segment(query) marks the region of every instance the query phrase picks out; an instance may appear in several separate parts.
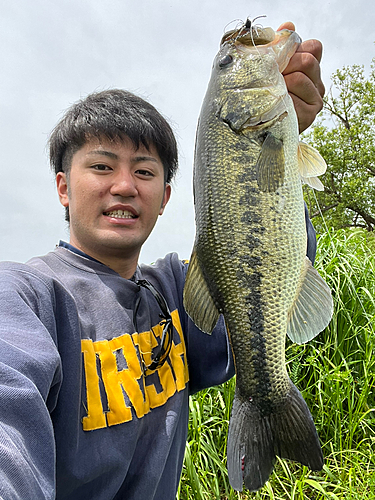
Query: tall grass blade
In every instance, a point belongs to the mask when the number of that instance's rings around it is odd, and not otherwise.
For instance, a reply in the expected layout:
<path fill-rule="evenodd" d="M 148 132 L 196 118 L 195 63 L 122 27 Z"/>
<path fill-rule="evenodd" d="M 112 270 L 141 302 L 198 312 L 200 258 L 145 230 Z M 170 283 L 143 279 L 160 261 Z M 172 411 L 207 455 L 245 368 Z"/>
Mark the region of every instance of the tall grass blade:
<path fill-rule="evenodd" d="M 301 391 L 312 413 L 322 444 L 326 464 L 320 473 L 313 473 L 306 468 L 289 461 L 278 460 L 273 474 L 262 490 L 256 493 L 238 493 L 233 491 L 228 482 L 225 459 L 228 426 L 235 385 L 234 378 L 222 386 L 208 389 L 191 398 L 189 434 L 181 483 L 179 490 L 179 500 L 209 500 L 280 499 L 321 500 L 326 499 L 375 500 L 375 333 L 374 329 L 375 309 L 375 236 L 357 229 L 353 230 L 328 231 L 318 239 L 318 252 L 315 266 L 330 286 L 334 298 L 335 308 L 332 322 L 320 335 L 306 345 L 296 345 L 287 340 L 286 347 L 287 365 L 291 379 Z"/>

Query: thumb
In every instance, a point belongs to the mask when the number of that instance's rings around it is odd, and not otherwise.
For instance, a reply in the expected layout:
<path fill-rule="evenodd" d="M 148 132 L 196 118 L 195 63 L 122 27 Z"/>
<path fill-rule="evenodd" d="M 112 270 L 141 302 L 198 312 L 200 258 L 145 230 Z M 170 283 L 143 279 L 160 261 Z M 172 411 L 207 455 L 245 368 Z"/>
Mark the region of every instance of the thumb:
<path fill-rule="evenodd" d="M 286 22 L 282 24 L 281 24 L 277 31 L 284 30 L 282 29 L 287 29 L 293 31 L 295 31 L 295 27 L 294 23 L 290 22 Z"/>

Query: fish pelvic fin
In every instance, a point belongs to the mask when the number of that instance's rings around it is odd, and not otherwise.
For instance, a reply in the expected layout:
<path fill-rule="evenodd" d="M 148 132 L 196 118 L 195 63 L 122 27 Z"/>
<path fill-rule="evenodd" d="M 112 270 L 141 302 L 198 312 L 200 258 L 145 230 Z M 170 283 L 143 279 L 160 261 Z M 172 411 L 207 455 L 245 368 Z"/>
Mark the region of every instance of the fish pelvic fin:
<path fill-rule="evenodd" d="M 277 456 L 295 461 L 307 466 L 312 470 L 321 470 L 323 466 L 323 456 L 319 440 L 311 414 L 302 396 L 296 387 L 291 382 L 290 390 L 284 402 L 276 407 L 274 412 L 263 416 L 254 402 L 241 398 L 237 392 L 234 400 L 229 427 L 227 450 L 227 465 L 230 484 L 236 491 L 242 491 L 244 485 L 249 491 L 256 491 L 263 487 L 272 472 Z"/>
<path fill-rule="evenodd" d="M 206 333 L 211 333 L 217 323 L 220 314 L 211 296 L 205 279 L 202 272 L 195 250 L 193 249 L 186 277 L 183 295 L 183 301 L 186 312 L 199 329 Z"/>
<path fill-rule="evenodd" d="M 327 284 L 312 265 L 311 261 L 306 257 L 304 262 L 304 266 L 299 281 L 299 287 L 296 298 L 288 313 L 287 336 L 294 342 L 301 344 L 309 341 L 327 327 L 332 317 L 333 311 L 333 301 L 330 290 Z"/>
<path fill-rule="evenodd" d="M 324 187 L 322 183 L 318 178 L 318 177 L 326 172 L 327 166 L 325 161 L 318 151 L 311 146 L 301 141 L 300 140 L 298 148 L 298 164 L 301 180 L 306 184 L 319 191 L 323 191 Z"/>

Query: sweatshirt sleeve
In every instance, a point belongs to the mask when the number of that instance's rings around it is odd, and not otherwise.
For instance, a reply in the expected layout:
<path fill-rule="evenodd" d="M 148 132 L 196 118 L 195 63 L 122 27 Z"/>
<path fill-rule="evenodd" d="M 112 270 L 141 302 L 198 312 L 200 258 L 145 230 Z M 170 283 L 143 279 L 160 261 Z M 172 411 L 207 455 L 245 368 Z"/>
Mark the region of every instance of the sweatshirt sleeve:
<path fill-rule="evenodd" d="M 194 368 L 189 370 L 190 376 L 189 389 L 191 395 L 203 389 L 224 383 L 232 377 L 235 373 L 233 357 L 226 330 L 223 316 L 220 316 L 217 324 L 210 335 L 204 333 L 195 326 L 193 322 L 189 319 L 189 337 L 188 352 L 189 366 Z"/>
<path fill-rule="evenodd" d="M 61 378 L 60 358 L 53 337 L 55 326 L 53 314 L 53 296 L 44 284 L 24 273 L 25 276 L 6 270 L 3 265 L 0 269 L 0 498 L 12 500 L 30 500 L 34 499 L 49 500 L 55 498 L 55 449 L 53 429 L 50 413 L 56 403 L 56 399 Z"/>

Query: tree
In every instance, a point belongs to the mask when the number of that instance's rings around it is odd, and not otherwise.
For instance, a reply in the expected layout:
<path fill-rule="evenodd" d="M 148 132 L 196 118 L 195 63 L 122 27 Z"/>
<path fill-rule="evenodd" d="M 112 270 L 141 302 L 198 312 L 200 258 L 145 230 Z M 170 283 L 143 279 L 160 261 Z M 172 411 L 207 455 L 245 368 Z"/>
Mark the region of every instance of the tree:
<path fill-rule="evenodd" d="M 364 75 L 364 67 L 358 65 L 348 66 L 336 71 L 331 77 L 333 85 L 325 98 L 323 111 L 316 124 L 303 139 L 320 151 L 327 164 L 327 172 L 320 178 L 325 187 L 324 191 L 315 193 L 320 209 L 310 188 L 304 187 L 306 201 L 317 232 L 325 231 L 325 226 L 320 215 L 322 211 L 327 226 L 337 229 L 348 227 L 361 227 L 371 231 L 375 231 L 375 57 L 372 61 L 370 75 L 367 80 Z"/>

